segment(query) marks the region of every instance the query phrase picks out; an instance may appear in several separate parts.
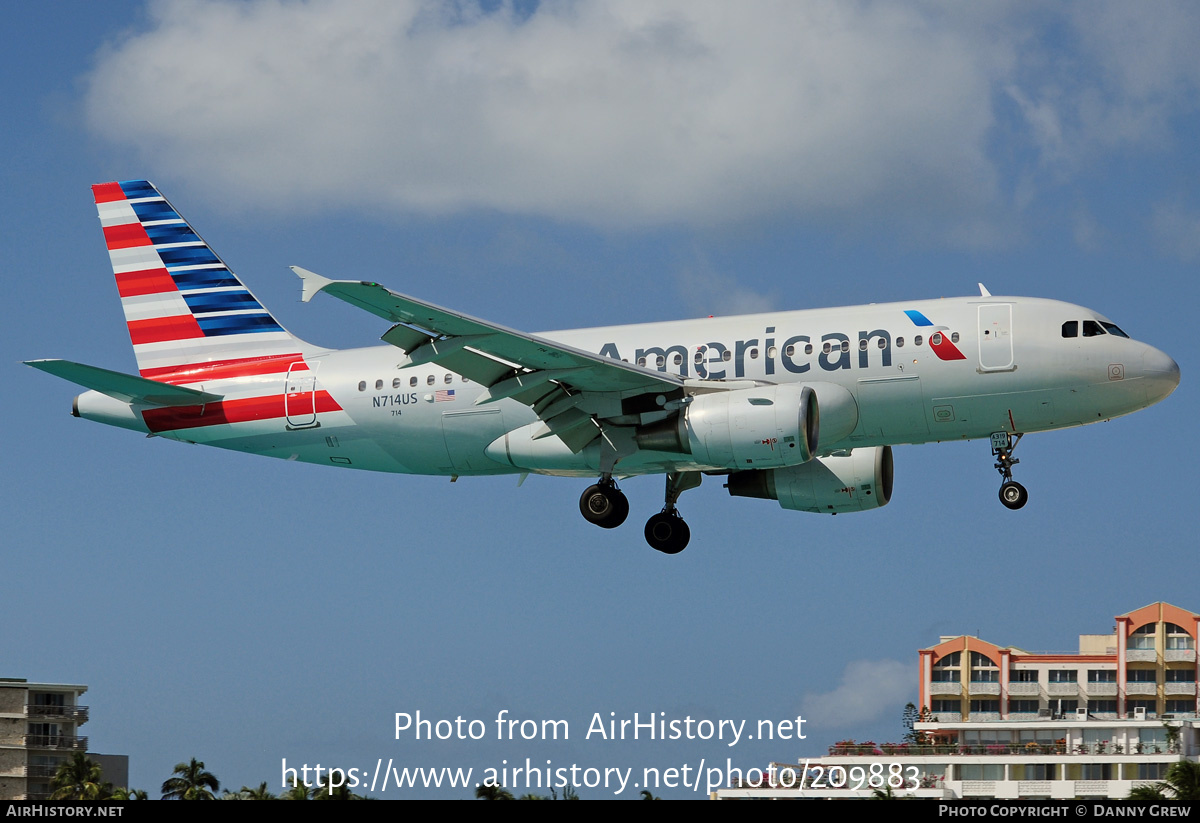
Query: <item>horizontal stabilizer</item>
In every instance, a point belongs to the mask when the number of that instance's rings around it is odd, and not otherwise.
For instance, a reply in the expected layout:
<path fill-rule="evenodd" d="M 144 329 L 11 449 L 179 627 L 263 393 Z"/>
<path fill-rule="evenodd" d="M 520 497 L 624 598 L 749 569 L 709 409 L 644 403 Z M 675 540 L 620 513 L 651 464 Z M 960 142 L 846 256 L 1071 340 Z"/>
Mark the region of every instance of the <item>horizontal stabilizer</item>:
<path fill-rule="evenodd" d="M 185 387 L 171 385 L 140 377 L 64 360 L 49 359 L 25 361 L 26 365 L 44 371 L 123 402 L 151 406 L 184 406 L 211 403 L 221 400 L 223 396 Z"/>

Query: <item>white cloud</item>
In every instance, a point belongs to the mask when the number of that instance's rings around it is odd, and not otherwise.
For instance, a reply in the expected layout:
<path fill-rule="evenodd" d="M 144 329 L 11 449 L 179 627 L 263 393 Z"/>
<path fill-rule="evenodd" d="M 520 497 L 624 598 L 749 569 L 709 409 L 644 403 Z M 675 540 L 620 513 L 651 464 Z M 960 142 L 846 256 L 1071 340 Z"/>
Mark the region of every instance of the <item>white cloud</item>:
<path fill-rule="evenodd" d="M 1160 25 L 1122 29 L 1120 5 L 1066 20 L 1081 31 L 1083 73 L 1098 61 L 1097 81 L 1084 82 L 1076 65 L 1046 57 L 1052 47 L 1025 32 L 1018 6 L 863 3 L 624 1 L 543 3 L 525 18 L 506 6 L 487 14 L 470 2 L 450 4 L 404 0 L 213 1 L 167 0 L 151 5 L 151 24 L 100 53 L 85 100 L 91 128 L 117 142 L 134 146 L 147 165 L 250 207 L 394 209 L 435 215 L 481 208 L 617 227 L 680 223 L 705 224 L 788 213 L 857 226 L 881 223 L 970 245 L 1001 235 L 992 219 L 1012 201 L 990 155 L 997 98 L 1007 95 L 1024 115 L 1021 138 L 1058 163 L 1093 125 L 1135 138 L 1129 119 L 1171 109 L 1176 97 L 1196 89 L 1187 37 Z M 1176 45 L 1143 66 L 1137 56 L 1164 37 Z"/>
<path fill-rule="evenodd" d="M 676 274 L 677 287 L 686 308 L 693 314 L 702 316 L 711 315 L 740 315 L 767 312 L 776 308 L 774 297 L 764 295 L 740 284 L 736 279 L 717 270 L 706 256 L 698 253 L 692 261 L 678 268 Z"/>
<path fill-rule="evenodd" d="M 1189 209 L 1180 202 L 1158 204 L 1151 218 L 1151 227 L 1160 250 L 1165 254 L 1187 262 L 1200 261 L 1200 212 Z"/>
<path fill-rule="evenodd" d="M 916 670 L 914 665 L 892 660 L 861 660 L 849 663 L 845 669 L 840 684 L 830 692 L 805 695 L 801 702 L 801 713 L 813 727 L 849 727 L 877 720 L 890 712 L 899 717 L 904 704 L 912 699 Z"/>

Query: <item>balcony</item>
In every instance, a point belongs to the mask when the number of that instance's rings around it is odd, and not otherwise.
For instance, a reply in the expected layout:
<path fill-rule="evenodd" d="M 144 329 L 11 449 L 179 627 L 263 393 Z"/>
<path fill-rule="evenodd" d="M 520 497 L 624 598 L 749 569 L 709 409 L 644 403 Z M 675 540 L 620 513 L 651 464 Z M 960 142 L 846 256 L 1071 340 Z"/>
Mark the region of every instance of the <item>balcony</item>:
<path fill-rule="evenodd" d="M 1047 742 L 1001 743 L 970 745 L 959 743 L 931 744 L 883 743 L 844 741 L 828 748 L 828 755 L 836 757 L 877 757 L 894 755 L 915 756 L 995 757 L 1002 756 L 1028 756 L 1051 755 L 1089 757 L 1099 755 L 1174 755 L 1179 752 L 1168 751 L 1166 743 L 1135 744 L 1128 747 L 1110 741 L 1086 744 L 1078 743 L 1068 748 L 1063 739 L 1052 743 Z"/>
<path fill-rule="evenodd" d="M 1153 650 L 1149 650 L 1127 649 L 1126 654 L 1126 662 L 1157 662 L 1157 653 Z"/>
<path fill-rule="evenodd" d="M 33 765 L 27 767 L 29 777 L 38 778 L 53 778 L 58 774 L 59 765 Z"/>
<path fill-rule="evenodd" d="M 961 683 L 957 682 L 932 682 L 930 685 L 930 693 L 934 695 L 957 695 L 961 694 Z"/>
<path fill-rule="evenodd" d="M 1116 682 L 1088 682 L 1086 685 L 1086 693 L 1091 697 L 1116 697 L 1118 693 L 1118 687 Z"/>
<path fill-rule="evenodd" d="M 1028 696 L 1037 697 L 1040 693 L 1040 685 L 1036 682 L 1010 682 L 1008 685 L 1008 694 L 1011 696 Z"/>
<path fill-rule="evenodd" d="M 992 682 L 972 681 L 969 685 L 969 693 L 971 696 L 982 695 L 993 695 L 998 696 L 1000 693 L 1000 684 L 997 682 Z"/>
<path fill-rule="evenodd" d="M 1176 695 L 1195 696 L 1196 692 L 1196 683 L 1194 682 L 1169 682 L 1164 685 L 1166 695 Z"/>
<path fill-rule="evenodd" d="M 52 735 L 42 735 L 26 734 L 24 738 L 26 747 L 32 749 L 59 749 L 81 751 L 87 751 L 88 738 L 84 736 Z"/>
<path fill-rule="evenodd" d="M 1196 651 L 1193 649 L 1169 649 L 1164 652 L 1164 660 L 1167 662 L 1185 662 L 1194 663 L 1196 660 Z"/>
<path fill-rule="evenodd" d="M 1053 782 L 1046 780 L 1023 780 L 1018 782 L 1018 795 L 1023 798 L 1028 797 L 1049 797 L 1051 793 Z"/>
<path fill-rule="evenodd" d="M 1067 682 L 1053 683 L 1047 684 L 1047 692 L 1050 697 L 1076 697 L 1079 693 L 1079 684 L 1075 682 Z"/>
<path fill-rule="evenodd" d="M 1155 696 L 1157 693 L 1157 684 L 1153 682 L 1127 682 L 1125 691 L 1127 695 L 1150 696 Z"/>
<path fill-rule="evenodd" d="M 962 797 L 981 797 L 990 798 L 995 796 L 995 785 L 996 781 L 974 780 L 962 781 Z"/>
<path fill-rule="evenodd" d="M 65 720 L 80 723 L 88 722 L 88 707 L 79 705 L 67 706 L 57 706 L 26 704 L 26 717 L 50 720 Z"/>

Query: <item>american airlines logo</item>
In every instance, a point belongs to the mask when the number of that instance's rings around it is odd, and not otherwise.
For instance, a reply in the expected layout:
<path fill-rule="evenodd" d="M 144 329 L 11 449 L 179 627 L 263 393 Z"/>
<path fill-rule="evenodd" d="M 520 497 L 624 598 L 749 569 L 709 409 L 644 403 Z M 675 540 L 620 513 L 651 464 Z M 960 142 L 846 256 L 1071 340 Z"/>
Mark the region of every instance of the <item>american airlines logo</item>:
<path fill-rule="evenodd" d="M 896 338 L 887 329 L 861 330 L 855 335 L 838 332 L 826 333 L 817 338 L 807 334 L 791 335 L 777 345 L 776 327 L 766 327 L 762 338 L 751 338 L 730 343 L 715 341 L 691 349 L 683 344 L 636 348 L 631 362 L 666 372 L 669 366 L 681 376 L 715 380 L 746 377 L 748 361 L 763 360 L 763 373 L 769 376 L 779 373 L 803 374 L 815 367 L 828 372 L 857 368 L 866 369 L 872 364 L 891 367 L 893 349 L 909 344 L 915 347 L 928 343 L 929 348 L 941 361 L 966 360 L 954 343 L 945 326 L 935 326 L 918 311 L 905 311 L 906 315 L 920 331 L 929 330 L 928 338 L 919 333 L 910 339 Z M 619 360 L 626 360 L 615 342 L 607 342 L 599 351 L 600 355 Z"/>

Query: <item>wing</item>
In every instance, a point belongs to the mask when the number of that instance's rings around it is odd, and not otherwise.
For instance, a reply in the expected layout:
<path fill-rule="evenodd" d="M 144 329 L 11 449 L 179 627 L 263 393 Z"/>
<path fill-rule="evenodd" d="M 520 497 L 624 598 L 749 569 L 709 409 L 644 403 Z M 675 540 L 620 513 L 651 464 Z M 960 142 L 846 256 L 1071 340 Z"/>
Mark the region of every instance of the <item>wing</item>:
<path fill-rule="evenodd" d="M 395 323 L 381 338 L 408 353 L 408 365 L 435 363 L 481 384 L 486 388 L 476 405 L 509 398 L 531 406 L 546 426 L 537 436 L 557 435 L 575 453 L 601 435 L 596 421 L 647 411 L 683 397 L 684 380 L 679 376 L 640 367 L 485 321 L 395 292 L 373 282 L 335 281 L 298 267 L 290 267 L 303 281 L 302 299 L 306 302 L 321 291 Z"/>

